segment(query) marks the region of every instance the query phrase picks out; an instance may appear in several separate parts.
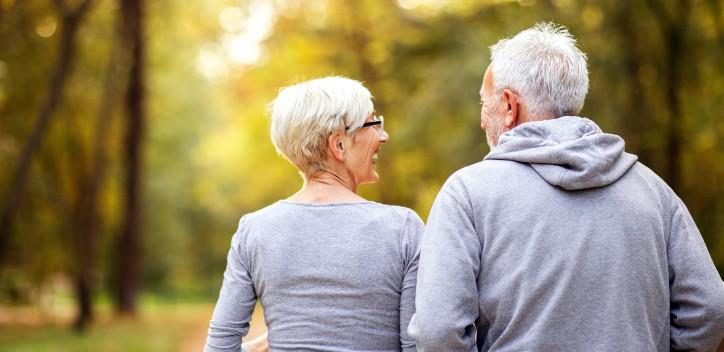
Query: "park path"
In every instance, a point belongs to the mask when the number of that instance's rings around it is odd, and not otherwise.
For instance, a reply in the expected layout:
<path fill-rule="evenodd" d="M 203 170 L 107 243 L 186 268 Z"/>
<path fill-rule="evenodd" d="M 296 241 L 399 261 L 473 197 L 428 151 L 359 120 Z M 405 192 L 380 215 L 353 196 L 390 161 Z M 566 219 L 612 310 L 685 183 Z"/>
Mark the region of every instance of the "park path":
<path fill-rule="evenodd" d="M 208 329 L 208 321 L 202 319 L 195 326 L 191 332 L 189 337 L 183 346 L 180 352 L 199 352 L 203 351 Z M 252 318 L 250 330 L 247 337 L 251 339 L 263 334 L 266 330 L 263 314 L 263 309 L 259 303 L 254 311 Z M 724 340 L 722 342 L 716 352 L 724 352 Z M 213 305 L 206 316 L 211 317 Z"/>
<path fill-rule="evenodd" d="M 189 332 L 189 336 L 183 344 L 180 352 L 199 352 L 203 351 L 204 345 L 206 340 L 208 329 L 208 319 L 201 319 L 198 323 L 193 326 L 192 331 Z M 250 330 L 247 336 L 250 339 L 258 336 L 262 334 L 266 331 L 266 326 L 264 321 L 262 305 L 257 305 L 254 311 L 252 318 Z M 206 316 L 210 318 L 213 310 L 213 305 Z"/>

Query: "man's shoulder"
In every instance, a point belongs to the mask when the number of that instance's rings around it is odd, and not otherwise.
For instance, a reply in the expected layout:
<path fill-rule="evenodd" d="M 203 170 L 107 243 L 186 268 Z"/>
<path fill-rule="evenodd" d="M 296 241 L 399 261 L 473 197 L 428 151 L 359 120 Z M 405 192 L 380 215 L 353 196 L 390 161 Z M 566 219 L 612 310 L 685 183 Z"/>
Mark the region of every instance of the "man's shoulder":
<path fill-rule="evenodd" d="M 485 199 L 499 195 L 509 194 L 511 191 L 515 191 L 516 185 L 522 179 L 539 178 L 529 165 L 512 161 L 500 160 L 483 160 L 464 167 L 451 174 L 444 183 L 441 189 L 441 192 L 460 199 Z"/>
<path fill-rule="evenodd" d="M 502 177 L 508 177 L 517 173 L 534 172 L 528 164 L 506 160 L 482 160 L 464 167 L 456 171 L 448 178 L 448 182 L 453 181 L 468 183 L 472 182 L 475 183 L 493 181 L 500 181 Z"/>
<path fill-rule="evenodd" d="M 662 209 L 669 209 L 669 212 L 676 207 L 681 201 L 675 191 L 656 173 L 641 162 L 636 162 L 627 173 L 613 184 L 621 187 L 617 188 L 618 192 L 624 192 L 630 194 L 639 194 L 643 193 L 649 195 L 644 198 L 650 202 L 657 201 Z"/>
<path fill-rule="evenodd" d="M 637 161 L 631 168 L 629 172 L 631 172 L 646 180 L 651 184 L 661 188 L 669 192 L 673 193 L 673 191 L 668 185 L 661 177 L 648 167 L 642 163 Z"/>

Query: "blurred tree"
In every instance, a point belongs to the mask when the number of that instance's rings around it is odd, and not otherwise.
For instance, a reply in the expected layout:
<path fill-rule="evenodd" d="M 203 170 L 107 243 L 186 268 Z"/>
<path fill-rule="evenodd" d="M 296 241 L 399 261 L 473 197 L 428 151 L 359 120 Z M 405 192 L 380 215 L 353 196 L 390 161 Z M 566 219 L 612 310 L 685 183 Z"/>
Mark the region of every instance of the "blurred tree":
<path fill-rule="evenodd" d="M 145 49 L 143 0 L 120 0 L 120 5 L 123 21 L 125 49 L 130 53 L 130 64 L 128 81 L 125 98 L 126 122 L 125 153 L 125 165 L 126 171 L 124 216 L 122 222 L 122 229 L 118 251 L 118 282 L 117 305 L 118 311 L 124 314 L 135 314 L 137 305 L 136 300 L 139 283 L 139 276 L 141 255 L 140 241 L 142 220 L 141 215 L 142 152 L 146 117 L 145 96 Z"/>
<path fill-rule="evenodd" d="M 97 285 L 98 267 L 97 262 L 101 215 L 98 209 L 100 195 L 107 168 L 107 152 L 111 119 L 116 101 L 116 96 L 119 86 L 119 78 L 124 76 L 127 58 L 117 43 L 110 46 L 110 52 L 97 113 L 97 119 L 92 136 L 91 154 L 87 170 L 78 179 L 77 189 L 81 190 L 76 209 L 75 221 L 76 271 L 76 298 L 78 302 L 78 313 L 74 324 L 77 330 L 84 330 L 93 318 L 93 294 Z M 120 21 L 116 20 L 116 31 L 122 39 Z"/>
<path fill-rule="evenodd" d="M 668 105 L 668 127 L 666 132 L 668 163 L 665 177 L 670 187 L 677 191 L 681 191 L 681 179 L 682 135 L 686 134 L 685 125 L 678 123 L 682 112 L 680 91 L 684 83 L 681 78 L 684 73 L 683 63 L 686 58 L 686 45 L 685 41 L 687 36 L 690 13 L 690 2 L 686 0 L 677 0 L 673 2 L 674 10 L 668 11 L 667 7 L 668 3 L 652 0 L 646 1 L 658 24 L 665 44 L 663 50 L 665 63 L 663 69 L 665 77 L 665 94 Z"/>
<path fill-rule="evenodd" d="M 63 93 L 67 78 L 71 72 L 76 52 L 76 34 L 92 4 L 92 0 L 85 0 L 74 7 L 67 5 L 64 0 L 54 0 L 54 4 L 60 20 L 60 39 L 58 55 L 45 102 L 40 110 L 31 134 L 25 145 L 9 188 L 7 198 L 3 205 L 2 212 L 0 216 L 0 265 L 4 264 L 8 240 L 11 234 L 15 213 L 23 197 L 29 177 L 31 162 L 34 153 L 41 144 L 44 138 L 50 121 L 54 114 Z"/>

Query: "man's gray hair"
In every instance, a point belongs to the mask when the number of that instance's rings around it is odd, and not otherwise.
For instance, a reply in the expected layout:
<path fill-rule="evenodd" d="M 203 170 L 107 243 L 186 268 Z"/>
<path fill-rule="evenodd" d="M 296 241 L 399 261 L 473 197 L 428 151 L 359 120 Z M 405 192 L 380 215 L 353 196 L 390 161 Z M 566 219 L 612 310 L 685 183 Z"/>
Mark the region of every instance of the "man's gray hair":
<path fill-rule="evenodd" d="M 491 69 L 493 77 L 493 87 L 495 94 L 500 94 L 506 88 L 511 89 L 521 96 L 527 107 L 529 116 L 535 120 L 578 114 L 583 106 L 589 83 L 586 56 L 576 45 L 576 40 L 565 27 L 548 22 L 538 24 L 517 34 L 511 38 L 502 39 L 491 47 Z"/>
<path fill-rule="evenodd" d="M 277 151 L 297 167 L 304 177 L 325 169 L 328 138 L 332 133 L 339 131 L 343 132 L 349 126 L 349 133 L 360 127 L 373 112 L 372 94 L 358 81 L 343 77 L 326 77 L 296 84 L 281 89 L 278 95 L 271 105 L 271 139 Z"/>

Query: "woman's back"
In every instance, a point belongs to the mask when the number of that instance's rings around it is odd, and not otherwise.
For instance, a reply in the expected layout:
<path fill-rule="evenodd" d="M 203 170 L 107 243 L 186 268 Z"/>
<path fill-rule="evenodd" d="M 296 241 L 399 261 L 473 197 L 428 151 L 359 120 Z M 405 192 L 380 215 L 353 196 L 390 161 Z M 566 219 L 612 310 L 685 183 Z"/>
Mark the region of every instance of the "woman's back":
<path fill-rule="evenodd" d="M 233 240 L 223 287 L 212 322 L 210 339 L 214 330 L 221 333 L 216 337 L 239 340 L 239 327 L 247 327 L 255 297 L 259 297 L 264 307 L 271 349 L 275 351 L 383 351 L 414 350 L 414 343 L 406 333 L 407 324 L 414 311 L 414 293 L 416 281 L 418 241 L 423 229 L 422 221 L 410 209 L 371 202 L 327 204 L 310 204 L 281 201 L 243 217 Z"/>

